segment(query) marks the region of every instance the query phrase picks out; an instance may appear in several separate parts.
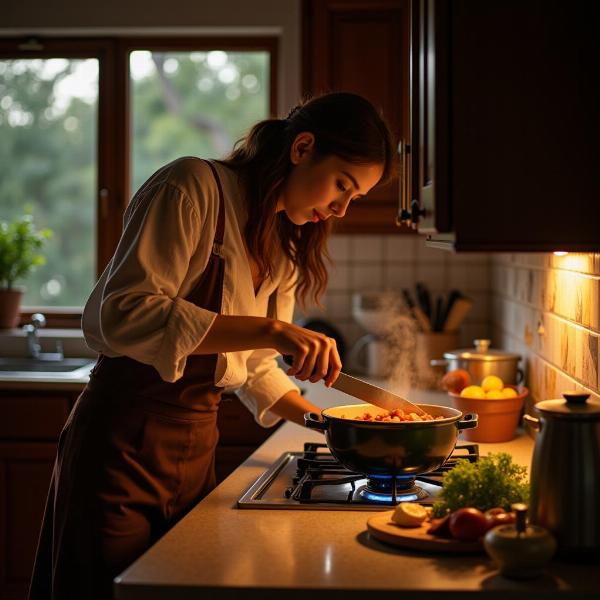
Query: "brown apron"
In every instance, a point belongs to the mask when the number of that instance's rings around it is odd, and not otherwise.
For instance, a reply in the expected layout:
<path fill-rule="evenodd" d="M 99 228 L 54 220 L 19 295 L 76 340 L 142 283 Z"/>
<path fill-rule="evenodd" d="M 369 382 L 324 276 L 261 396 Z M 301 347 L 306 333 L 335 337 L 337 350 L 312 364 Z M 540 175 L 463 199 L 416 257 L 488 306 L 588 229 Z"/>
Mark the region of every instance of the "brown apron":
<path fill-rule="evenodd" d="M 189 355 L 183 376 L 174 383 L 164 382 L 154 368 L 124 356 L 115 358 L 100 356 L 86 387 L 78 399 L 61 434 L 41 531 L 29 595 L 30 600 L 80 600 L 112 598 L 112 580 L 170 528 L 193 506 L 215 486 L 214 453 L 218 438 L 216 419 L 222 390 L 213 384 L 217 355 Z M 220 249 L 223 242 L 225 218 L 223 193 L 215 167 L 208 163 L 217 182 L 219 193 L 219 212 L 212 253 L 199 282 L 186 299 L 201 307 L 217 312 L 221 310 L 224 264 Z"/>

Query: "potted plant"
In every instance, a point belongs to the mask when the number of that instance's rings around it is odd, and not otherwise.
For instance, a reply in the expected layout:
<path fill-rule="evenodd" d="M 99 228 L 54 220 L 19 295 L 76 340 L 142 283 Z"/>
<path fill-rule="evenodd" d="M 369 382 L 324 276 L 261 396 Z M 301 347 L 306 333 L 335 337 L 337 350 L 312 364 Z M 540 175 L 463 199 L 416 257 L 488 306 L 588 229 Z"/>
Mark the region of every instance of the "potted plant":
<path fill-rule="evenodd" d="M 0 328 L 8 328 L 17 327 L 19 320 L 21 298 L 24 290 L 21 286 L 15 287 L 15 282 L 26 277 L 36 267 L 45 264 L 45 257 L 39 253 L 45 242 L 53 233 L 48 229 L 35 230 L 31 213 L 27 212 L 11 222 L 0 221 Z"/>

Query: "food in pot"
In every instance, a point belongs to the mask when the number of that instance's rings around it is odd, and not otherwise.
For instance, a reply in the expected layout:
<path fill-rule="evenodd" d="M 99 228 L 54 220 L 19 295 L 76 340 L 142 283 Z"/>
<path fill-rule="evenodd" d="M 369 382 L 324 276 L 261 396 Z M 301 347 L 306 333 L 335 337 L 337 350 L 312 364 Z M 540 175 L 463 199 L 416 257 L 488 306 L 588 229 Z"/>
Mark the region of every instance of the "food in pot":
<path fill-rule="evenodd" d="M 408 502 L 400 502 L 397 506 L 392 515 L 391 520 L 397 525 L 410 528 L 419 527 L 428 518 L 428 511 L 421 505 Z"/>
<path fill-rule="evenodd" d="M 472 384 L 472 380 L 469 372 L 464 369 L 455 369 L 446 373 L 442 379 L 442 387 L 446 390 L 455 393 L 460 393 L 465 388 Z"/>
<path fill-rule="evenodd" d="M 419 421 L 429 421 L 445 418 L 442 416 L 434 416 L 428 413 L 421 415 L 414 413 L 406 413 L 400 409 L 395 409 L 386 413 L 373 415 L 367 411 L 360 416 L 353 417 L 354 420 L 368 421 L 371 422 L 396 422 Z M 342 418 L 346 418 L 345 415 L 341 415 Z"/>
<path fill-rule="evenodd" d="M 508 398 L 515 397 L 518 395 L 515 389 L 514 389 L 510 387 L 505 387 L 502 391 L 503 398 Z"/>
<path fill-rule="evenodd" d="M 453 538 L 462 541 L 475 541 L 482 537 L 488 530 L 488 522 L 484 514 L 479 510 L 472 507 L 458 509 L 450 515 L 448 526 Z"/>

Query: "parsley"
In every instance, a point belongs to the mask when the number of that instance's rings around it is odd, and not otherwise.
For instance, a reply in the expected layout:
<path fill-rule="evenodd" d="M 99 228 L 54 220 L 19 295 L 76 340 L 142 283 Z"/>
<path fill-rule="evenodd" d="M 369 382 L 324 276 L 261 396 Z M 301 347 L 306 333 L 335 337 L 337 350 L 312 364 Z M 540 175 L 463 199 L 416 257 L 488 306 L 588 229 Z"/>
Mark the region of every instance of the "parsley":
<path fill-rule="evenodd" d="M 512 457 L 506 453 L 496 453 L 480 458 L 478 462 L 472 463 L 465 459 L 460 459 L 454 468 L 443 474 L 443 487 L 439 495 L 440 500 L 433 505 L 433 516 L 440 517 L 459 508 L 466 507 L 474 507 L 482 511 L 495 507 L 502 507 L 509 512 L 511 503 L 520 502 L 527 502 L 529 495 L 529 484 L 527 480 L 527 468 L 512 463 Z"/>

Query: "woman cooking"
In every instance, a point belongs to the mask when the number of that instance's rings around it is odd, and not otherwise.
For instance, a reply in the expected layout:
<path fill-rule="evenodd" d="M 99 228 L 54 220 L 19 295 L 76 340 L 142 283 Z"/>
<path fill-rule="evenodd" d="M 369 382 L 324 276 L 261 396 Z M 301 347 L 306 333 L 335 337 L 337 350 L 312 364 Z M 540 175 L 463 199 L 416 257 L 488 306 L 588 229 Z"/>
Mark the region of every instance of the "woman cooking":
<path fill-rule="evenodd" d="M 319 96 L 295 108 L 287 118 L 260 121 L 224 161 L 207 161 L 186 156 L 156 171 L 134 196 L 126 211 L 123 232 L 115 253 L 88 300 L 82 318 L 86 341 L 100 357 L 62 432 L 39 543 L 29 599 L 110 599 L 112 580 L 215 486 L 214 453 L 218 438 L 216 419 L 221 393 L 233 389 L 262 426 L 271 426 L 283 417 L 302 425 L 305 411 L 319 411 L 287 376 L 332 385 L 342 368 L 334 340 L 291 323 L 294 298 L 317 300 L 326 285 L 325 249 L 332 218 L 343 218 L 350 203 L 390 175 L 393 151 L 389 131 L 373 106 L 361 97 L 347 92 Z M 279 353 L 293 356 L 293 365 L 284 373 L 275 361 Z"/>

